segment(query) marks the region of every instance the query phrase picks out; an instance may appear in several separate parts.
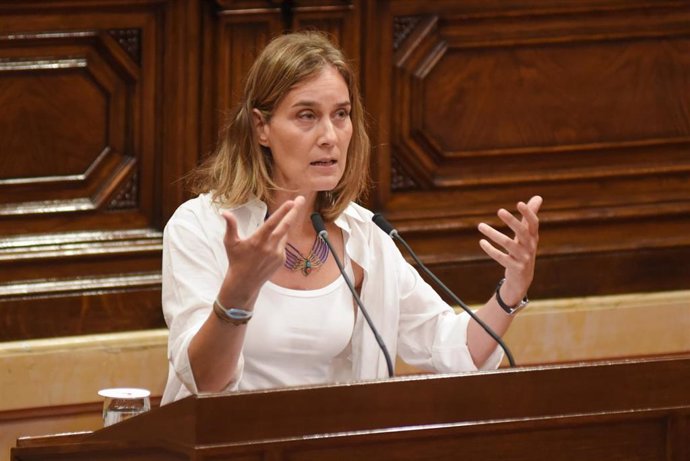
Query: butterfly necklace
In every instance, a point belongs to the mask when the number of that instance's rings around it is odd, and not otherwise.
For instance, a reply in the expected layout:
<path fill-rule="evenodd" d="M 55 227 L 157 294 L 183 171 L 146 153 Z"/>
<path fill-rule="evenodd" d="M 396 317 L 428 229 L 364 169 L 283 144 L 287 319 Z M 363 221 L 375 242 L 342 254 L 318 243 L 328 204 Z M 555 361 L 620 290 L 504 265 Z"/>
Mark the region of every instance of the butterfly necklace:
<path fill-rule="evenodd" d="M 284 267 L 293 272 L 300 270 L 304 276 L 310 275 L 312 271 L 319 268 L 327 261 L 330 251 L 325 241 L 321 238 L 317 234 L 309 254 L 305 256 L 293 245 L 288 242 L 286 242 Z M 269 213 L 266 213 L 265 220 L 269 218 Z"/>
<path fill-rule="evenodd" d="M 317 269 L 326 262 L 330 251 L 324 240 L 317 235 L 309 253 L 306 257 L 294 246 L 288 242 L 285 249 L 286 259 L 284 265 L 289 271 L 295 271 L 300 270 L 304 276 L 308 276 L 315 269 Z"/>

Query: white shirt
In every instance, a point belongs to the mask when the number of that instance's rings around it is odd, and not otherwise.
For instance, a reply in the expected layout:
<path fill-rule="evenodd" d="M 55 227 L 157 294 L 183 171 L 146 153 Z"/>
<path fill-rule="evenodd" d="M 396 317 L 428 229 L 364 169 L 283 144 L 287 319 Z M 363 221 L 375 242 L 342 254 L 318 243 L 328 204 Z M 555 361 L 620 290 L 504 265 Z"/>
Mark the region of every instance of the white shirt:
<path fill-rule="evenodd" d="M 456 314 L 406 261 L 390 238 L 371 221 L 372 212 L 352 202 L 335 222 L 343 233 L 346 255 L 363 269 L 361 299 L 393 358 L 398 355 L 410 365 L 429 371 L 444 372 L 477 371 L 466 344 L 469 314 Z M 164 315 L 170 331 L 168 351 L 169 367 L 168 380 L 161 404 L 165 404 L 198 392 L 187 353 L 190 342 L 207 318 L 228 267 L 228 260 L 223 241 L 226 226 L 219 206 L 212 202 L 210 194 L 203 194 L 182 204 L 171 218 L 164 231 L 162 297 Z M 374 336 L 362 316 L 357 315 L 353 331 L 351 345 L 352 379 L 366 380 L 388 377 L 386 363 Z M 246 239 L 263 223 L 267 208 L 260 200 L 254 199 L 230 210 L 237 219 L 239 236 Z M 244 367 L 244 356 L 241 354 L 235 375 L 225 391 L 230 392 L 239 389 Z M 498 346 L 481 368 L 492 369 L 498 366 L 502 357 L 502 351 Z"/>
<path fill-rule="evenodd" d="M 355 307 L 351 293 L 342 277 L 338 278 L 323 288 L 312 290 L 299 290 L 282 287 L 268 281 L 262 287 L 257 298 L 252 319 L 248 324 L 243 348 L 244 368 L 237 390 L 250 390 L 352 381 L 351 340 L 355 319 Z M 348 259 L 344 262 L 349 278 L 353 276 Z"/>

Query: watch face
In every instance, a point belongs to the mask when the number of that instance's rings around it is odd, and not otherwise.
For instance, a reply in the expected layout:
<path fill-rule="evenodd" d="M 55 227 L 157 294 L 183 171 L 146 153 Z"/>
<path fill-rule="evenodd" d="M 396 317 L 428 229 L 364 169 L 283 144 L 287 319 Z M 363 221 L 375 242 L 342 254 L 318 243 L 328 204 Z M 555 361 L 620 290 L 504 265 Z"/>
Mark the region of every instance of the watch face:
<path fill-rule="evenodd" d="M 252 317 L 253 313 L 252 311 L 247 311 L 242 309 L 232 308 L 226 311 L 227 315 L 231 318 L 237 320 L 248 320 Z"/>
<path fill-rule="evenodd" d="M 247 323 L 251 319 L 253 315 L 253 311 L 249 311 L 242 309 L 236 308 L 232 308 L 226 309 L 216 300 L 213 304 L 213 312 L 222 320 L 226 322 L 230 323 L 234 325 L 242 325 Z"/>
<path fill-rule="evenodd" d="M 526 297 L 525 299 L 521 300 L 519 304 L 512 309 L 511 313 L 515 313 L 528 305 L 529 301 Z"/>

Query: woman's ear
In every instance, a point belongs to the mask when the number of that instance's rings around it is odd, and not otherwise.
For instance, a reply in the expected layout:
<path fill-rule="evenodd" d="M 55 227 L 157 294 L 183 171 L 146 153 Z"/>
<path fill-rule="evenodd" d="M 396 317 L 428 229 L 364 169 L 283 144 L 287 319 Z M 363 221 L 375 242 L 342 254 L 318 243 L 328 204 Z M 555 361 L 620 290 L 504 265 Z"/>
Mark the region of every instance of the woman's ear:
<path fill-rule="evenodd" d="M 254 126 L 259 144 L 265 147 L 269 147 L 268 144 L 268 138 L 269 126 L 265 119 L 263 115 L 258 109 L 254 108 L 252 111 L 252 115 Z"/>

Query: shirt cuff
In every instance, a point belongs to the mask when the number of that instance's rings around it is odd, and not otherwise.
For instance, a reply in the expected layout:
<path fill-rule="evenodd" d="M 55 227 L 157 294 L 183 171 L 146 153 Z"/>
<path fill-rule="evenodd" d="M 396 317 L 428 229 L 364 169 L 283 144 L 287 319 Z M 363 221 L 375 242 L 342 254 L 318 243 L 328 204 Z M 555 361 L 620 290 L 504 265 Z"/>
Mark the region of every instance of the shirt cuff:
<path fill-rule="evenodd" d="M 434 367 L 440 373 L 451 373 L 467 371 L 490 370 L 498 368 L 503 358 L 503 351 L 498 344 L 489 357 L 481 364 L 475 364 L 467 345 L 467 331 L 471 317 L 467 313 L 463 312 L 450 318 L 443 319 L 441 328 L 437 335 L 436 342 L 433 348 L 432 358 Z"/>
<path fill-rule="evenodd" d="M 181 338 L 175 346 L 177 353 L 175 357 L 169 357 L 172 361 L 175 372 L 178 378 L 191 394 L 198 395 L 199 393 L 192 369 L 188 354 L 190 344 L 198 329 L 198 328 L 191 330 Z M 228 383 L 226 387 L 218 392 L 223 393 L 236 391 L 239 387 L 239 383 L 243 373 L 244 363 L 244 358 L 242 353 L 240 356 L 234 374 Z"/>

